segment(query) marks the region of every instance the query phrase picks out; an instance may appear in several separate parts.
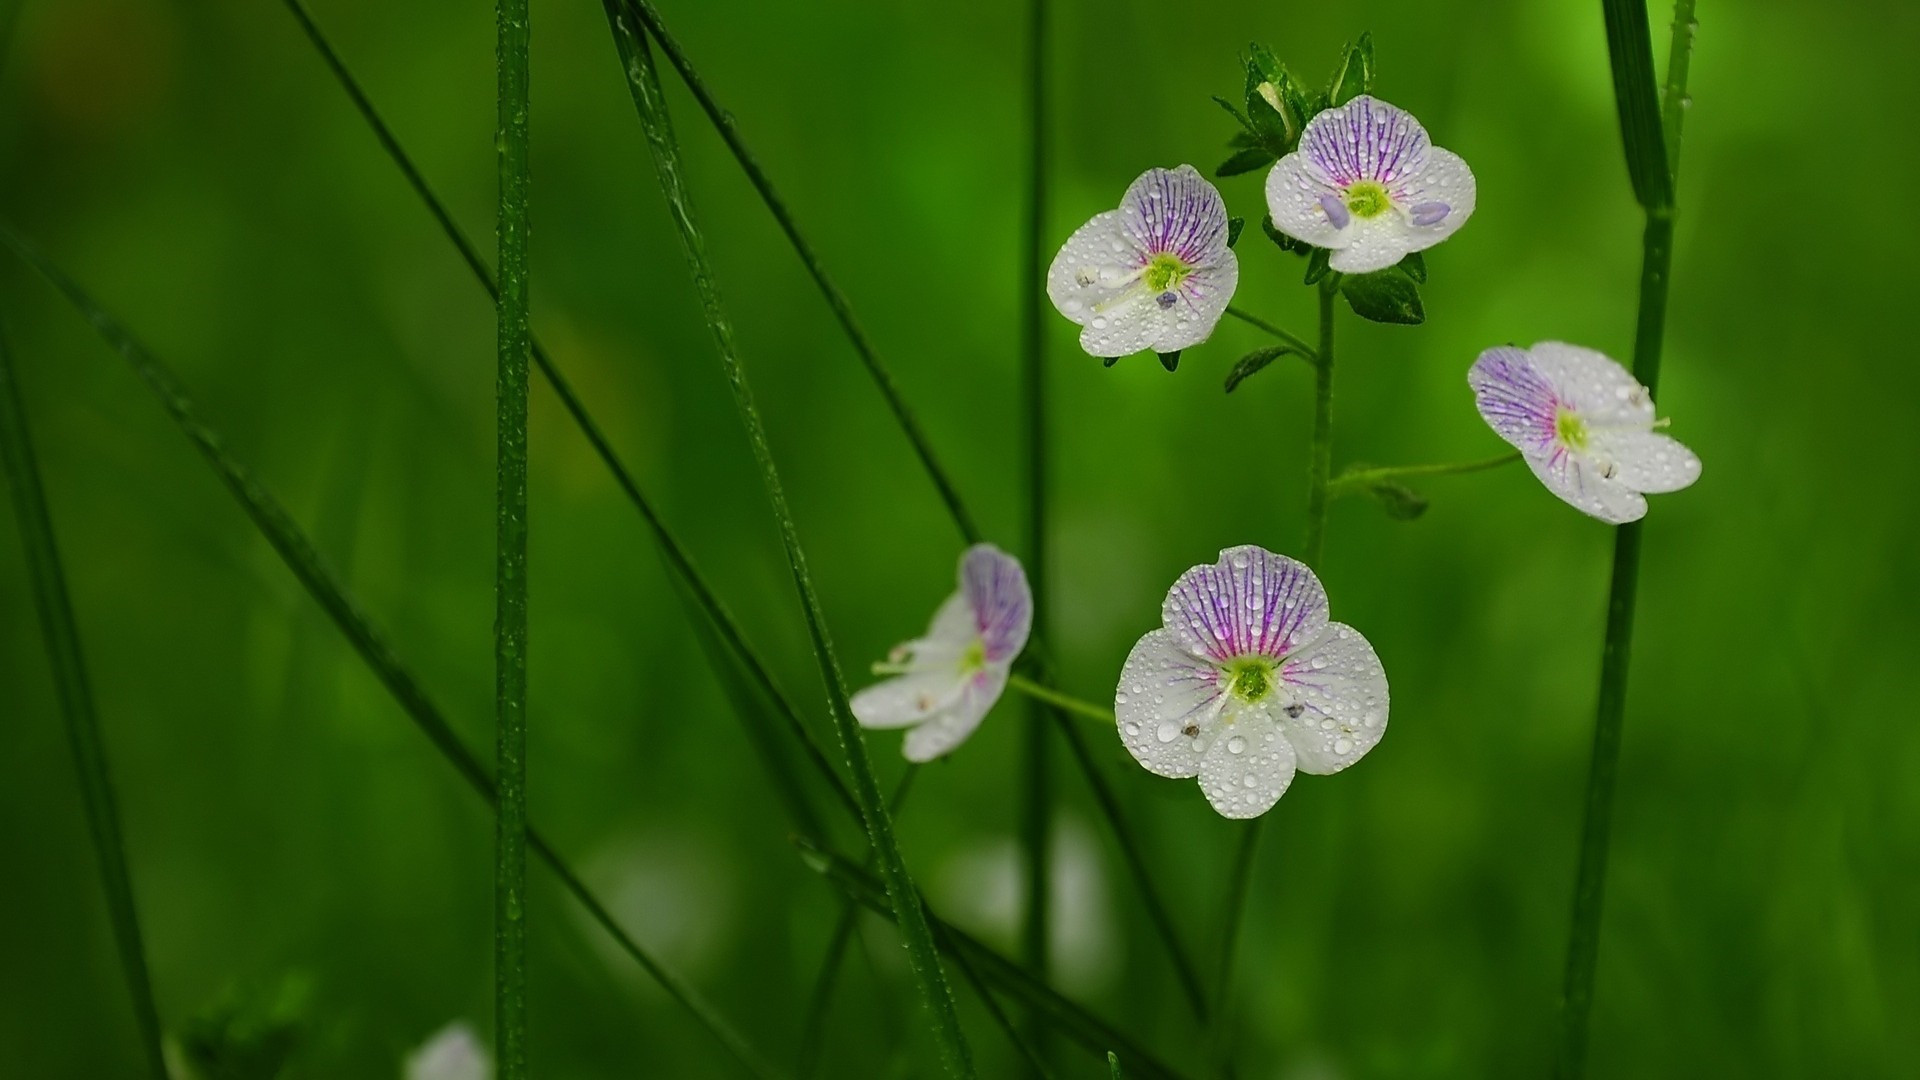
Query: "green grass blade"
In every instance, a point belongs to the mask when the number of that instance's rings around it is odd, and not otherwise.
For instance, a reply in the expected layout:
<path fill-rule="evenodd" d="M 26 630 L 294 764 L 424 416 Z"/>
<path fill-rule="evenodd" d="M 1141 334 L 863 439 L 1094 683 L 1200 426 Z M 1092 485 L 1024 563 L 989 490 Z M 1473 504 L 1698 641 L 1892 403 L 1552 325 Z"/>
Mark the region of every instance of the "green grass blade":
<path fill-rule="evenodd" d="M 794 523 L 746 376 L 735 350 L 731 325 L 720 299 L 682 175 L 678 149 L 650 51 L 640 29 L 621 9 L 618 0 L 604 0 L 605 10 L 650 151 L 731 390 L 774 513 L 836 727 L 871 844 L 894 906 L 912 969 L 930 1019 L 946 1071 L 956 1078 L 972 1077 L 974 1067 L 917 893 L 898 850 L 891 819 L 873 772 L 863 737 L 850 711 L 845 686 Z"/>
<path fill-rule="evenodd" d="M 994 1021 L 1030 1068 L 1033 1075 L 1043 1080 L 1054 1080 L 1054 1074 L 1045 1062 L 1042 1050 L 1012 1022 L 978 972 L 963 952 L 952 952 L 949 957 Z"/>
<path fill-rule="evenodd" d="M 1123 1051 L 1138 1077 L 1166 1080 L 1185 1080 L 1184 1075 L 1163 1062 L 1122 1031 L 1061 994 L 985 944 L 928 911 L 927 918 L 941 949 L 951 955 L 962 952 L 982 980 L 1041 1016 L 1054 1029 L 1097 1055 L 1116 1047 Z M 841 856 L 802 839 L 798 841 L 805 862 L 850 897 L 884 917 L 894 918 L 889 896 L 871 876 Z"/>
<path fill-rule="evenodd" d="M 1576 1080 L 1584 1075 L 1619 753 L 1622 736 L 1643 530 L 1641 521 L 1617 527 L 1603 646 L 1601 672 L 1559 1021 L 1555 1075 L 1563 1080 Z M 1657 390 L 1667 307 L 1673 236 L 1672 183 L 1678 163 L 1678 129 L 1672 133 L 1672 154 L 1666 153 L 1658 113 L 1645 117 L 1643 105 L 1654 98 L 1650 33 L 1644 4 L 1605 0 L 1609 45 L 1630 168 L 1634 168 L 1637 194 L 1648 141 L 1661 149 L 1661 199 L 1651 201 L 1642 196 L 1646 217 L 1634 352 L 1634 376 L 1652 391 Z M 1686 94 L 1685 81 L 1694 30 L 1692 0 L 1676 3 L 1666 99 L 1676 117 Z"/>
<path fill-rule="evenodd" d="M 498 798 L 494 783 L 478 757 L 468 748 L 314 548 L 310 540 L 270 492 L 226 449 L 222 438 L 201 419 L 186 390 L 174 374 L 70 278 L 6 224 L 0 222 L 0 241 L 63 294 L 142 379 L 302 586 L 324 610 L 414 724 L 472 788 L 491 805 Z M 566 890 L 612 938 L 752 1074 L 765 1080 L 779 1080 L 784 1074 L 770 1065 L 685 981 L 658 962 L 624 930 L 551 845 L 530 828 L 528 845 L 550 868 Z"/>
<path fill-rule="evenodd" d="M 124 978 L 137 1021 L 147 1070 L 156 1080 L 166 1080 L 168 1074 L 162 1051 L 163 1031 L 153 993 L 110 770 L 44 492 L 31 442 L 25 406 L 18 387 L 7 342 L 0 336 L 0 459 L 11 482 L 15 512 L 22 534 L 22 547 L 72 754 Z"/>
<path fill-rule="evenodd" d="M 527 517 L 529 360 L 528 291 L 529 188 L 529 0 L 497 0 L 496 21 L 498 188 L 497 228 L 500 293 L 497 303 L 497 387 L 496 612 L 495 633 L 496 713 L 495 1023 L 496 1061 L 502 1080 L 523 1080 L 527 1077 L 526 778 L 526 652 L 528 632 Z"/>
<path fill-rule="evenodd" d="M 1672 206 L 1672 185 L 1654 73 L 1650 30 L 1644 0 L 1602 0 L 1613 86 L 1630 178 L 1637 200 L 1648 210 Z"/>
<path fill-rule="evenodd" d="M 734 619 L 656 510 L 556 363 L 534 335 L 531 339 L 532 359 L 568 413 L 653 534 L 671 571 L 681 580 L 730 653 L 773 704 L 780 718 L 851 818 L 858 820 L 858 811 L 851 794 L 788 695 L 783 692 Z M 500 292 L 491 271 L 299 0 L 282 0 L 380 144 L 480 284 L 497 304 Z M 727 678 L 727 670 L 715 667 L 717 677 Z"/>
<path fill-rule="evenodd" d="M 963 538 L 971 545 L 983 538 L 951 479 L 870 339 L 857 320 L 846 297 L 830 277 L 818 255 L 804 237 L 787 206 L 745 144 L 730 113 L 720 107 L 674 37 L 667 30 L 656 9 L 648 0 L 621 0 L 625 7 L 660 45 L 664 54 L 693 94 L 786 236 L 836 317 L 928 475 Z"/>

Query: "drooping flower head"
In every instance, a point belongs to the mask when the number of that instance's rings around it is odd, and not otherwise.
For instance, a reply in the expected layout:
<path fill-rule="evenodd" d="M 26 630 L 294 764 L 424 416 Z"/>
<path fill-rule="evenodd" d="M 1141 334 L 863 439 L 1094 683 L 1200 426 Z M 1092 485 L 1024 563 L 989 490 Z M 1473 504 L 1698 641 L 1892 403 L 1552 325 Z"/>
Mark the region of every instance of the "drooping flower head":
<path fill-rule="evenodd" d="M 854 695 L 849 704 L 860 725 L 872 729 L 912 727 L 903 744 L 904 757 L 915 762 L 927 762 L 954 750 L 973 732 L 1004 691 L 1012 664 L 1025 646 L 1032 623 L 1032 598 L 1023 568 L 1016 559 L 990 544 L 975 544 L 962 555 L 959 566 L 959 589 L 940 606 L 924 636 L 896 647 L 885 664 L 875 665 L 875 671 L 893 676 Z"/>
<path fill-rule="evenodd" d="M 1511 346 L 1490 348 L 1479 356 L 1468 375 L 1480 414 L 1500 436 L 1519 450 L 1531 469 L 1553 493 L 1589 515 L 1616 524 L 1637 520 L 1647 512 L 1645 493 L 1666 493 L 1687 487 L 1700 476 L 1701 462 L 1688 448 L 1658 430 L 1652 395 L 1622 366 L 1598 351 L 1558 342 L 1540 342 L 1529 350 Z"/>
<path fill-rule="evenodd" d="M 1343 273 L 1366 273 L 1392 266 L 1409 254 L 1435 246 L 1462 226 L 1474 210 L 1476 189 L 1472 172 L 1457 154 L 1431 145 L 1426 130 L 1409 112 L 1363 94 L 1313 117 L 1302 131 L 1297 150 L 1278 160 L 1266 181 L 1266 198 L 1273 223 L 1281 232 L 1313 246 L 1331 249 L 1330 268 Z"/>
<path fill-rule="evenodd" d="M 1353 764 L 1381 739 L 1388 721 L 1388 687 L 1381 663 L 1365 638 L 1349 626 L 1330 621 L 1326 593 L 1313 571 L 1298 561 L 1249 545 L 1224 550 L 1216 564 L 1195 566 L 1177 580 L 1163 604 L 1163 627 L 1141 637 L 1124 664 L 1114 702 L 1119 732 L 1128 750 L 1148 771 L 1171 778 L 1197 777 L 1208 800 L 1223 817 L 1250 818 L 1266 813 L 1285 792 L 1297 770 L 1328 775 Z"/>
<path fill-rule="evenodd" d="M 405 1080 L 493 1080 L 494 1069 L 491 1057 L 472 1029 L 463 1022 L 456 1022 L 440 1030 L 407 1057 L 405 1064 Z"/>
<path fill-rule="evenodd" d="M 1237 258 L 1228 245 L 1229 219 L 1219 191 L 1188 164 L 1173 170 L 1149 169 L 1129 187 L 1118 209 L 1098 214 L 1069 238 L 1048 269 L 1048 295 L 1061 313 L 1083 328 L 1080 346 L 1092 356 L 1115 358 L 1147 350 L 1169 355 L 1207 340 L 1238 286 Z"/>

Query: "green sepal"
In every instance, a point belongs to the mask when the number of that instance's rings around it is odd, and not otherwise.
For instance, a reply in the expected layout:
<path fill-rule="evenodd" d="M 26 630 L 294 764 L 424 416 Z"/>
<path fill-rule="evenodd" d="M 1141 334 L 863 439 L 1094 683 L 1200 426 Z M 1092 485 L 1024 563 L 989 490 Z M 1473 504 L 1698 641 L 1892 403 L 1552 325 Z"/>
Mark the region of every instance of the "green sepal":
<path fill-rule="evenodd" d="M 1235 135 L 1229 144 L 1234 146 L 1255 145 L 1264 145 L 1259 132 L 1240 108 L 1222 96 L 1213 95 L 1212 100 L 1231 115 L 1242 127 L 1244 131 Z M 1249 141 L 1241 142 L 1242 138 Z"/>
<path fill-rule="evenodd" d="M 1419 252 L 1412 252 L 1403 258 L 1396 268 L 1416 283 L 1425 284 L 1429 278 L 1423 255 Z"/>
<path fill-rule="evenodd" d="M 1305 353 L 1293 345 L 1276 345 L 1262 348 L 1249 353 L 1239 359 L 1228 372 L 1224 385 L 1225 392 L 1231 393 L 1247 378 L 1268 366 L 1276 359 L 1290 354 L 1305 357 Z"/>
<path fill-rule="evenodd" d="M 1181 354 L 1179 349 L 1172 352 L 1156 354 L 1167 372 L 1173 372 L 1177 370 Z"/>
<path fill-rule="evenodd" d="M 1304 278 L 1304 284 L 1313 285 L 1325 278 L 1330 271 L 1331 250 L 1312 246 L 1308 252 L 1308 261 Z"/>
<path fill-rule="evenodd" d="M 1231 217 L 1228 222 L 1227 247 L 1234 248 L 1243 231 L 1246 221 L 1245 217 Z"/>
<path fill-rule="evenodd" d="M 1355 314 L 1370 321 L 1404 325 L 1415 325 L 1424 322 L 1424 312 L 1416 284 L 1395 267 L 1366 274 L 1343 276 L 1340 282 L 1341 290 Z"/>
<path fill-rule="evenodd" d="M 1237 151 L 1215 168 L 1216 178 L 1224 178 L 1254 172 L 1274 162 L 1276 158 L 1272 151 L 1264 146 L 1256 146 Z"/>
<path fill-rule="evenodd" d="M 1270 215 L 1262 217 L 1262 229 L 1272 242 L 1282 250 L 1290 253 L 1303 254 L 1307 251 L 1307 245 L 1296 239 L 1278 230 L 1274 224 Z"/>
<path fill-rule="evenodd" d="M 1297 83 L 1267 48 L 1256 43 L 1249 46 L 1244 92 L 1245 112 L 1253 130 L 1277 157 L 1292 151 L 1297 144 L 1307 116 L 1304 110 L 1305 99 Z M 1272 97 L 1260 91 L 1263 85 L 1272 86 Z"/>
<path fill-rule="evenodd" d="M 1111 368 L 1117 364 L 1122 357 L 1108 357 L 1102 358 L 1102 364 L 1104 368 Z"/>
<path fill-rule="evenodd" d="M 1339 106 L 1362 94 L 1371 93 L 1374 81 L 1374 57 L 1370 33 L 1363 33 L 1357 43 L 1346 45 L 1329 85 L 1328 97 L 1330 106 Z"/>
<path fill-rule="evenodd" d="M 1263 145 L 1258 138 L 1249 130 L 1238 131 L 1228 139 L 1228 146 L 1236 150 Z M 1217 97 L 1213 99 L 1226 104 L 1223 99 Z M 1234 110 L 1235 118 L 1239 119 L 1238 111 Z M 1233 108 L 1229 105 L 1229 109 Z"/>
<path fill-rule="evenodd" d="M 1393 482 L 1381 482 L 1368 486 L 1367 491 L 1380 505 L 1389 518 L 1399 521 L 1411 521 L 1423 515 L 1429 507 L 1428 499 L 1409 488 Z"/>

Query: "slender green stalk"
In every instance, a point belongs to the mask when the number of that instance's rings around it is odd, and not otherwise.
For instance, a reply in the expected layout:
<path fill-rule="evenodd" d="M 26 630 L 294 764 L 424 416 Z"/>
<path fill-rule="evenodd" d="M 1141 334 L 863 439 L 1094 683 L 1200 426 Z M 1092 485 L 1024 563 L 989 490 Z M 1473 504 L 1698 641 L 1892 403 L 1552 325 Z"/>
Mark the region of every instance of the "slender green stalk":
<path fill-rule="evenodd" d="M 1047 177 L 1045 144 L 1047 23 L 1046 0 L 1028 0 L 1029 26 L 1028 102 L 1029 178 L 1020 260 L 1022 299 L 1021 361 L 1027 434 L 1027 573 L 1033 597 L 1032 636 L 1045 649 L 1047 617 L 1050 607 L 1047 534 L 1047 401 L 1042 297 L 1044 293 L 1043 251 Z M 1045 725 L 1035 722 L 1025 725 L 1022 800 L 1020 815 L 1027 892 L 1021 943 L 1022 958 L 1030 970 L 1044 980 L 1048 969 L 1051 813 L 1048 730 Z M 1037 722 L 1045 707 L 1037 703 L 1032 710 Z"/>
<path fill-rule="evenodd" d="M 497 1066 L 503 1080 L 524 1080 L 528 1073 L 526 1039 L 527 980 L 526 959 L 526 652 L 528 628 L 527 543 L 528 397 L 530 337 L 528 325 L 529 149 L 529 0 L 496 0 L 498 92 L 498 193 L 497 226 L 500 293 L 497 305 L 497 532 L 495 633 L 497 822 L 495 878 L 495 1029 Z"/>
<path fill-rule="evenodd" d="M 22 532 L 22 546 L 79 784 L 123 975 L 138 1024 L 146 1070 L 157 1080 L 166 1080 L 168 1073 L 162 1052 L 162 1028 L 148 970 L 113 783 L 48 508 L 32 446 L 25 405 L 15 379 L 10 349 L 0 336 L 0 459 L 11 482 L 15 512 Z"/>
<path fill-rule="evenodd" d="M 1047 1017 L 1054 1029 L 1098 1055 L 1116 1047 L 1124 1053 L 1139 1077 L 1182 1080 L 1182 1075 L 1153 1055 L 1130 1036 L 1064 996 L 988 946 L 929 912 L 927 917 L 940 949 L 951 955 L 963 953 L 985 982 Z M 881 916 L 893 919 L 893 908 L 881 885 L 847 859 L 804 838 L 796 838 L 805 863 L 851 897 Z"/>
<path fill-rule="evenodd" d="M 1635 521 L 1617 528 L 1592 749 L 1563 988 L 1555 1073 L 1562 1080 L 1576 1080 L 1584 1075 L 1617 771 L 1622 736 L 1643 526 Z M 1660 116 L 1648 104 L 1655 98 L 1650 33 L 1644 4 L 1629 0 L 1604 0 L 1608 42 L 1630 174 L 1646 215 L 1634 354 L 1634 376 L 1651 390 L 1657 390 L 1666 312 L 1673 236 L 1673 191 L 1678 159 L 1678 126 L 1694 29 L 1692 0 L 1677 2 L 1665 99 L 1673 129 L 1662 134 Z"/>
<path fill-rule="evenodd" d="M 1516 451 L 1473 461 L 1359 469 L 1344 472 L 1329 483 L 1328 499 L 1335 499 L 1348 495 L 1361 493 L 1377 483 L 1414 478 L 1470 473 L 1495 468 L 1520 461 L 1522 456 Z"/>
<path fill-rule="evenodd" d="M 1239 308 L 1229 306 L 1226 313 L 1274 336 L 1296 349 L 1309 363 L 1318 364 L 1318 354 L 1312 345 L 1304 339 L 1267 320 Z"/>
<path fill-rule="evenodd" d="M 1308 475 L 1308 506 L 1303 559 L 1310 567 L 1319 568 L 1324 545 L 1332 454 L 1332 391 L 1335 356 L 1334 341 L 1334 302 L 1338 289 L 1336 275 L 1330 275 L 1321 281 L 1318 293 L 1318 346 L 1314 349 L 1315 395 Z M 1222 921 L 1221 952 L 1217 969 L 1216 998 L 1221 1030 L 1214 1033 L 1215 1051 L 1227 1062 L 1231 1058 L 1227 1028 L 1232 1014 L 1226 1005 L 1232 982 L 1233 963 L 1264 818 L 1255 818 L 1242 829 L 1229 877 L 1228 901 Z"/>
<path fill-rule="evenodd" d="M 782 691 L 733 618 L 640 487 L 561 370 L 535 336 L 530 338 L 533 360 L 574 421 L 654 535 L 672 572 L 683 582 L 728 649 L 774 705 L 782 721 L 852 819 L 859 816 L 850 793 L 788 695 Z M 299 0 L 282 0 L 379 142 L 479 283 L 497 303 L 499 294 L 492 272 L 457 224 Z M 716 667 L 716 675 L 725 680 L 729 672 Z"/>
<path fill-rule="evenodd" d="M 330 618 L 422 734 L 490 807 L 498 800 L 495 783 L 480 760 L 464 743 L 282 505 L 225 447 L 223 438 L 203 421 L 179 378 L 35 247 L 1 222 L 0 241 L 63 294 L 141 378 L 301 585 Z M 688 983 L 654 959 L 621 926 L 549 843 L 530 827 L 528 843 L 593 920 L 681 1006 L 751 1073 L 762 1080 L 778 1080 L 783 1074 L 768 1064 Z"/>
<path fill-rule="evenodd" d="M 1009 676 L 1008 686 L 1040 702 L 1045 703 L 1065 712 L 1110 725 L 1117 723 L 1114 711 L 1059 691 L 1046 684 L 1016 672 Z"/>
<path fill-rule="evenodd" d="M 981 534 L 955 487 L 870 339 L 855 317 L 847 299 L 828 274 L 817 253 L 803 235 L 786 204 L 744 142 L 732 114 L 721 108 L 649 0 L 621 0 L 623 5 L 653 37 L 722 138 L 814 280 L 922 464 L 963 538 L 970 544 L 981 541 Z"/>
<path fill-rule="evenodd" d="M 1047 1065 L 1043 1051 L 1011 1021 L 964 952 L 957 951 L 948 954 L 954 965 L 961 974 L 996 1024 L 1000 1028 L 1035 1075 L 1042 1080 L 1054 1080 L 1054 1075 Z"/>
<path fill-rule="evenodd" d="M 826 693 L 870 841 L 893 904 L 902 938 L 947 1071 L 952 1077 L 973 1077 L 973 1063 L 917 892 L 898 849 L 891 819 L 875 778 L 864 740 L 849 708 L 846 688 L 781 481 L 744 371 L 737 356 L 731 325 L 719 295 L 681 170 L 679 152 L 649 48 L 638 25 L 630 22 L 617 0 L 604 0 L 632 95 L 715 344 L 775 516 Z"/>

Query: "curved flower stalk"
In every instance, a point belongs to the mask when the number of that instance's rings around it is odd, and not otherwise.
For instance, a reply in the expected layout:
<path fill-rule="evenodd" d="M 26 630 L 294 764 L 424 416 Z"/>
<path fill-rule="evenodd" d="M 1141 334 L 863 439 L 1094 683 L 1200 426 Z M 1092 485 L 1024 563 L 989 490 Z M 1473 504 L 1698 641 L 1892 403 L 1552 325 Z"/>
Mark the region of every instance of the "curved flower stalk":
<path fill-rule="evenodd" d="M 1217 563 L 1192 567 L 1174 584 L 1163 605 L 1163 627 L 1141 637 L 1124 664 L 1115 698 L 1116 721 L 1125 747 L 1148 771 L 1171 778 L 1198 777 L 1208 801 L 1225 818 L 1254 818 L 1268 811 L 1287 789 L 1296 771 L 1330 775 L 1352 765 L 1381 740 L 1387 725 L 1389 691 L 1383 667 L 1367 640 L 1350 626 L 1330 621 L 1326 593 L 1312 570 L 1296 560 L 1249 545 L 1223 550 Z"/>
<path fill-rule="evenodd" d="M 1481 415 L 1498 435 L 1521 451 L 1524 460 L 1550 491 L 1590 516 L 1615 524 L 1638 520 L 1648 511 L 1644 494 L 1674 492 L 1690 485 L 1701 475 L 1701 461 L 1688 448 L 1659 431 L 1651 394 L 1627 369 L 1598 351 L 1558 342 L 1540 342 L 1528 350 L 1506 345 L 1485 350 L 1467 375 Z"/>
<path fill-rule="evenodd" d="M 1065 317 L 1084 327 L 1079 344 L 1093 357 L 1116 358 L 1147 350 L 1169 355 L 1206 341 L 1225 311 L 1238 283 L 1238 260 L 1229 245 L 1229 219 L 1219 191 L 1189 164 L 1173 169 L 1148 169 L 1129 187 L 1119 208 L 1096 215 L 1069 238 L 1048 268 L 1047 295 Z"/>
<path fill-rule="evenodd" d="M 958 589 L 938 609 L 925 635 L 895 648 L 886 663 L 875 665 L 875 671 L 893 677 L 855 693 L 849 704 L 861 726 L 872 729 L 911 728 L 903 744 L 903 755 L 912 762 L 927 762 L 953 751 L 970 736 L 1005 690 L 1012 664 L 1026 645 L 1032 623 L 1033 605 L 1026 575 L 1018 560 L 990 544 L 970 546 L 960 559 Z"/>
<path fill-rule="evenodd" d="M 1265 183 L 1271 222 L 1280 232 L 1313 246 L 1331 250 L 1328 266 L 1341 273 L 1360 274 L 1391 267 L 1409 254 L 1431 248 L 1457 231 L 1474 212 L 1476 191 L 1473 173 L 1457 154 L 1431 145 L 1427 132 L 1411 114 L 1366 94 L 1314 116 L 1306 125 L 1296 150 L 1278 160 Z"/>
<path fill-rule="evenodd" d="M 493 1080 L 495 1073 L 493 1063 L 481 1041 L 471 1028 L 463 1022 L 455 1022 L 437 1032 L 406 1058 L 404 1072 L 406 1080 Z"/>

